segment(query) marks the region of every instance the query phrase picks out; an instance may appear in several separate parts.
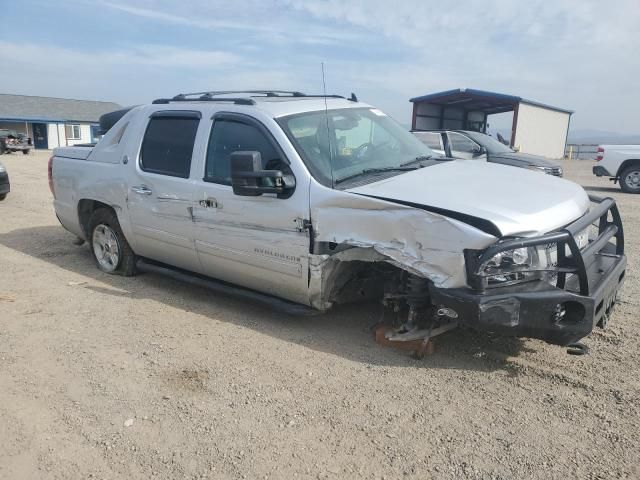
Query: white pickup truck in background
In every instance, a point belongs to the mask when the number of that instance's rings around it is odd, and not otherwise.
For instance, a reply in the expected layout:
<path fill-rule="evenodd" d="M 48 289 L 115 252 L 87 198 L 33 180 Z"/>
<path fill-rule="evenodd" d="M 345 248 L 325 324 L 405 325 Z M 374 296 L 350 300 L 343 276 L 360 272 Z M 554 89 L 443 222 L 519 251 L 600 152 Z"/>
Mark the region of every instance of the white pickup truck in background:
<path fill-rule="evenodd" d="M 593 174 L 599 177 L 606 176 L 615 182 L 619 182 L 620 187 L 624 192 L 631 193 L 640 193 L 640 145 L 600 145 L 597 150 L 597 155 L 596 160 L 598 163 L 593 168 Z"/>

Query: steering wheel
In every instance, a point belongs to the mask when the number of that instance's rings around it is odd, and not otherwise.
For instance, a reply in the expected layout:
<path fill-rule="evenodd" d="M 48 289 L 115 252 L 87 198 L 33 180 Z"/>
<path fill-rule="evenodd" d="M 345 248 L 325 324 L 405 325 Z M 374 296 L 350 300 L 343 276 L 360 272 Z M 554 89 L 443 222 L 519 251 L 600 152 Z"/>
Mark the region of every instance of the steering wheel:
<path fill-rule="evenodd" d="M 372 144 L 373 143 L 367 142 L 355 148 L 353 153 L 352 156 L 357 158 L 360 159 L 364 157 L 369 150 L 369 149 L 373 149 L 377 148 Z"/>

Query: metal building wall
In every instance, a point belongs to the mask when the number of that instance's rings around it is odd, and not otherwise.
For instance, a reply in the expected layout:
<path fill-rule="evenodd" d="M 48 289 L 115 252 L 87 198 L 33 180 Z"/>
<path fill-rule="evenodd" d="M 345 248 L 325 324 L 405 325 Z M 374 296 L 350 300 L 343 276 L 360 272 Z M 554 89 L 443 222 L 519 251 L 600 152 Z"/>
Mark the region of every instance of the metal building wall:
<path fill-rule="evenodd" d="M 564 154 L 567 135 L 569 126 L 570 114 L 565 112 L 561 112 L 525 103 L 520 103 L 517 110 L 517 121 L 514 146 L 519 147 L 521 152 L 545 156 L 551 158 L 562 158 Z"/>

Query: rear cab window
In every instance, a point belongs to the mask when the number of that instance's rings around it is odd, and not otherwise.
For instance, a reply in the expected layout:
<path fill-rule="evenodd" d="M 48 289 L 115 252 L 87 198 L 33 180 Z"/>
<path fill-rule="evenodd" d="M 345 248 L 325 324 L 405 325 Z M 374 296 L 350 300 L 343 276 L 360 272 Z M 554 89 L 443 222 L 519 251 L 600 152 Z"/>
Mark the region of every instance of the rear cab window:
<path fill-rule="evenodd" d="M 195 111 L 163 111 L 152 114 L 143 139 L 140 156 L 140 166 L 143 171 L 163 175 L 184 178 L 189 178 L 195 139 L 201 115 Z"/>

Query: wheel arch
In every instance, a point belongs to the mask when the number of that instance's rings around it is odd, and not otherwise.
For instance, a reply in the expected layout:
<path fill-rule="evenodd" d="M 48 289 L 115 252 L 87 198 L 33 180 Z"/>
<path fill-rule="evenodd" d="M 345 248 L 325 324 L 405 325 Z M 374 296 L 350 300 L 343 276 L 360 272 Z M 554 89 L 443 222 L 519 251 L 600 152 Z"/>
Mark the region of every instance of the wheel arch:
<path fill-rule="evenodd" d="M 628 159 L 623 162 L 618 169 L 617 173 L 616 174 L 616 178 L 619 178 L 624 170 L 632 166 L 640 166 L 640 158 L 636 159 Z"/>
<path fill-rule="evenodd" d="M 113 206 L 97 200 L 91 199 L 81 199 L 78 203 L 78 214 L 79 224 L 86 240 L 89 240 L 89 221 L 93 213 L 97 210 L 102 208 L 111 210 L 117 217 L 117 211 Z"/>

